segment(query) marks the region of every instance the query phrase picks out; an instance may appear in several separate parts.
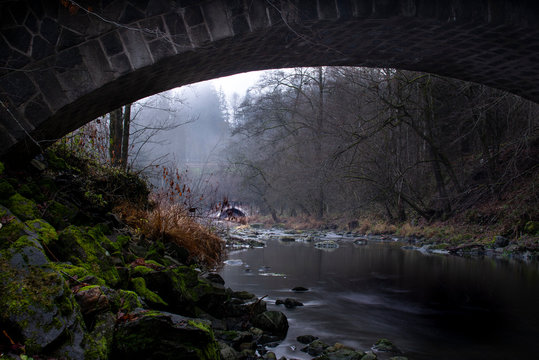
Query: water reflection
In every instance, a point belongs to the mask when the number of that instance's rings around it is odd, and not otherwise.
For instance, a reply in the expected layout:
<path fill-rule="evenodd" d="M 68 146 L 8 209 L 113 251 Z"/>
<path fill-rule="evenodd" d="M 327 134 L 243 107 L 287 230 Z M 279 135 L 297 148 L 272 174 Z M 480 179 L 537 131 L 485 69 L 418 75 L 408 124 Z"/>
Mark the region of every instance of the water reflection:
<path fill-rule="evenodd" d="M 404 251 L 395 243 L 371 243 L 364 245 L 355 245 L 350 242 L 340 242 L 340 247 L 330 252 L 315 248 L 312 244 L 294 242 L 282 243 L 270 240 L 266 248 L 231 253 L 228 258 L 242 261 L 242 266 L 225 265 L 221 273 L 230 288 L 252 291 L 259 297 L 267 295 L 270 309 L 278 309 L 286 313 L 290 326 L 287 338 L 275 351 L 279 357 L 284 355 L 290 358 L 309 359 L 308 354 L 290 350 L 290 345 L 303 347 L 294 340 L 298 335 L 313 334 L 330 344 L 337 341 L 366 350 L 380 338 L 390 338 L 413 359 L 481 359 L 536 358 L 539 348 L 539 274 L 537 266 L 489 259 L 468 259 L 438 255 L 426 256 L 414 251 Z M 272 304 L 277 298 L 293 297 L 305 305 L 294 310 Z M 289 290 L 297 286 L 309 288 L 308 292 L 296 293 Z"/>

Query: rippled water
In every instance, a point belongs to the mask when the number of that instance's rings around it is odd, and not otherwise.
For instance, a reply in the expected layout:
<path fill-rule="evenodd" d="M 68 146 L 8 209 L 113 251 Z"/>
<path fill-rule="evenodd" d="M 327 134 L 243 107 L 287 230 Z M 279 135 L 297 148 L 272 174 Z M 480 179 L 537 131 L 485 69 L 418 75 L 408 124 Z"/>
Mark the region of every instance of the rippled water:
<path fill-rule="evenodd" d="M 269 240 L 265 248 L 232 251 L 221 273 L 228 287 L 238 290 L 247 290 L 261 297 L 267 295 L 268 309 L 282 311 L 288 316 L 290 327 L 287 337 L 274 351 L 278 357 L 309 359 L 308 355 L 298 350 L 302 347 L 295 339 L 298 335 L 312 334 L 329 344 L 339 342 L 367 351 L 378 338 L 389 338 L 412 359 L 539 359 L 539 265 L 489 259 L 470 259 L 440 255 L 424 255 L 416 251 L 402 250 L 397 243 L 370 242 L 366 245 L 355 245 L 350 241 L 338 241 L 340 247 L 336 249 L 316 249 L 312 243 Z M 293 297 L 306 305 L 291 310 L 274 304 L 275 300 Z M 309 288 L 307 293 L 295 293 L 289 289 L 298 286 Z M 292 352 L 293 345 L 299 349 Z"/>

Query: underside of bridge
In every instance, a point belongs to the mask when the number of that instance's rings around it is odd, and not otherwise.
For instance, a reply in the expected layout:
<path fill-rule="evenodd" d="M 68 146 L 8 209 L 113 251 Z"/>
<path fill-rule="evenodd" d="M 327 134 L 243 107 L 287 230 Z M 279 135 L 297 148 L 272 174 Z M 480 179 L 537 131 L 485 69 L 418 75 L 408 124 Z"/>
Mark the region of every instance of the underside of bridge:
<path fill-rule="evenodd" d="M 3 1 L 0 6 L 0 156 L 12 159 L 26 157 L 87 122 L 124 104 L 171 88 L 213 78 L 254 70 L 301 66 L 340 65 L 396 68 L 428 72 L 484 84 L 509 91 L 534 101 L 539 101 L 539 6 L 535 1 L 488 0 L 475 1 L 463 0 L 211 0 L 205 1 L 182 0 L 50 1 Z"/>

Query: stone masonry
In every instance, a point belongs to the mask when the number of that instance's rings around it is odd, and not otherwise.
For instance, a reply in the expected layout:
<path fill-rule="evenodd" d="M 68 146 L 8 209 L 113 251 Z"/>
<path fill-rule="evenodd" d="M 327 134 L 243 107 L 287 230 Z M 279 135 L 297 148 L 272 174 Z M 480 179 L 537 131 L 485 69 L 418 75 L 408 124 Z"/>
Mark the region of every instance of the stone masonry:
<path fill-rule="evenodd" d="M 91 120 L 124 104 L 177 86 L 246 71 L 298 66 L 341 65 L 397 68 L 429 72 L 484 84 L 506 90 L 539 102 L 539 1 L 489 0 L 182 0 L 32 0 L 20 1 L 0 0 L 0 155 L 5 159 L 27 158 L 51 142 Z"/>

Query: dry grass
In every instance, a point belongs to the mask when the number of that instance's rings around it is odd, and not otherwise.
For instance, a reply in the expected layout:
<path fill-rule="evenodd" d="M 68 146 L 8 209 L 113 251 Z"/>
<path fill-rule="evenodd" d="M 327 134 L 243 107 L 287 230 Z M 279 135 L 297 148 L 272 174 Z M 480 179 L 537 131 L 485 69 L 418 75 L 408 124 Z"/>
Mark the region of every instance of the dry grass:
<path fill-rule="evenodd" d="M 206 266 L 212 267 L 218 264 L 222 258 L 224 250 L 224 243 L 218 236 L 214 234 L 206 227 L 197 222 L 185 209 L 179 206 L 169 205 L 163 202 L 158 202 L 156 206 L 151 210 L 143 210 L 135 207 L 129 203 L 125 203 L 115 208 L 115 212 L 119 213 L 124 221 L 138 232 L 145 235 L 149 239 L 153 241 L 173 242 L 184 248 L 189 252 L 191 260 Z"/>

